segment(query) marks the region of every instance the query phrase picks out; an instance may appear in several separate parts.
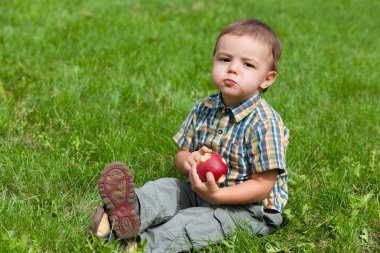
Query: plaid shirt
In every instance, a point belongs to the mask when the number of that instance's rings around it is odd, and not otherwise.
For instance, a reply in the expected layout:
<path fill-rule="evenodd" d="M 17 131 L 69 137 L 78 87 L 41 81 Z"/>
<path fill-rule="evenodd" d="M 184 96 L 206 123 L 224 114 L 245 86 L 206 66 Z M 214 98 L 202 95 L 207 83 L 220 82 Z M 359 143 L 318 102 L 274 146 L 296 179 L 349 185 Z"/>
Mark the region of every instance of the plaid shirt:
<path fill-rule="evenodd" d="M 257 95 L 234 107 L 225 107 L 220 93 L 210 96 L 196 103 L 188 116 L 173 139 L 181 149 L 193 152 L 199 149 L 203 146 L 210 148 L 215 152 L 223 156 L 227 163 L 228 167 L 228 172 L 227 179 L 220 187 L 224 187 L 242 183 L 247 180 L 251 179 L 252 174 L 265 171 L 272 169 L 279 169 L 279 174 L 273 189 L 270 193 L 268 197 L 259 203 L 266 208 L 281 211 L 286 204 L 288 199 L 286 162 L 285 155 L 288 142 L 289 132 L 283 123 L 281 118 L 278 114 L 261 95 Z"/>

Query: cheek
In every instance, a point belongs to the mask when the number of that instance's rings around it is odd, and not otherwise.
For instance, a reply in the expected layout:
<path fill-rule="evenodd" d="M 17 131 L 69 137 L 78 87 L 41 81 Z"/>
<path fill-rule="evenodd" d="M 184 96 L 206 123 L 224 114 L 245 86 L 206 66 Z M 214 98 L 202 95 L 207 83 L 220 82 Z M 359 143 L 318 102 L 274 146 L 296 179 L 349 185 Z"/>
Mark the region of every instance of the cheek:
<path fill-rule="evenodd" d="M 212 80 L 214 84 L 220 83 L 222 79 L 222 73 L 218 67 L 214 66 L 212 70 L 211 77 L 212 75 Z"/>

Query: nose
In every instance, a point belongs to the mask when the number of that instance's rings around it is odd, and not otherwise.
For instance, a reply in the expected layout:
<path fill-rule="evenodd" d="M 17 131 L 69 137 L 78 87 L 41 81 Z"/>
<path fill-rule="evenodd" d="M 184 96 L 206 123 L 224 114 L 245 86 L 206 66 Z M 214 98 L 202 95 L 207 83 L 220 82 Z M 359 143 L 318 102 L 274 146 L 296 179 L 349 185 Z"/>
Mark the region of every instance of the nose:
<path fill-rule="evenodd" d="M 238 63 L 235 61 L 231 61 L 228 67 L 228 73 L 237 74 L 238 74 Z"/>

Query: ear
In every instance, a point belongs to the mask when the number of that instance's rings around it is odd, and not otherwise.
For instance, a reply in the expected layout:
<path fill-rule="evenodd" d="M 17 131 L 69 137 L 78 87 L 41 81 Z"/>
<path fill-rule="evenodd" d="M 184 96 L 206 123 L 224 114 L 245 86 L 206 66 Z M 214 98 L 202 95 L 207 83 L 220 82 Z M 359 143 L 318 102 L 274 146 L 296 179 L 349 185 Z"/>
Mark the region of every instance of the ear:
<path fill-rule="evenodd" d="M 263 81 L 260 85 L 260 88 L 264 90 L 265 89 L 266 89 L 272 84 L 275 82 L 277 76 L 277 72 L 275 71 L 269 71 L 267 75 Z"/>

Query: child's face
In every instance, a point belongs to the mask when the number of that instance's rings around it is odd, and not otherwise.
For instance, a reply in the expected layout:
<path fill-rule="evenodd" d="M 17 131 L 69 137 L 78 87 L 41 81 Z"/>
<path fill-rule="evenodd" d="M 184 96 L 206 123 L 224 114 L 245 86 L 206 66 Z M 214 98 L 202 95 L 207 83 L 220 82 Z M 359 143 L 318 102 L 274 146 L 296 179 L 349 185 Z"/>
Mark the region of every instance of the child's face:
<path fill-rule="evenodd" d="M 262 42 L 247 35 L 240 36 L 230 35 L 223 35 L 219 40 L 214 58 L 212 73 L 212 80 L 217 89 L 221 91 L 224 102 L 227 106 L 230 106 L 238 104 L 260 92 L 260 90 L 267 88 L 274 82 L 276 75 L 276 71 L 270 71 L 270 67 L 273 60 L 268 46 Z"/>

